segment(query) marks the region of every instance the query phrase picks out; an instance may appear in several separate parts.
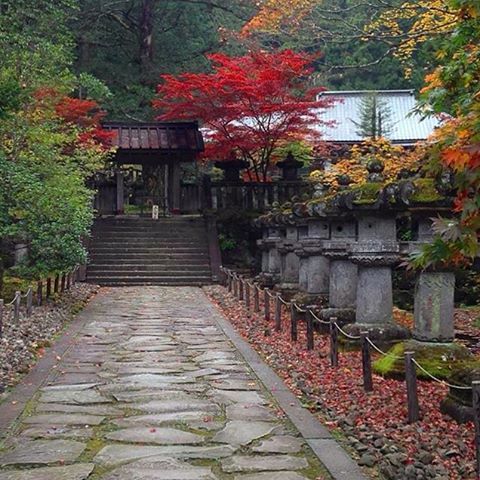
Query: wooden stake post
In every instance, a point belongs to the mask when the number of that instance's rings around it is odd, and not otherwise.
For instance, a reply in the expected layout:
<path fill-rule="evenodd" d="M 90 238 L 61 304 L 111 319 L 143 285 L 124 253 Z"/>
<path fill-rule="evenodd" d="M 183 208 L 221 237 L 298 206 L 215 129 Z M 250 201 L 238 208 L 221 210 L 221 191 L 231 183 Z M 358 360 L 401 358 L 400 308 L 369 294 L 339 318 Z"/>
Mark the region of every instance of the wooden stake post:
<path fill-rule="evenodd" d="M 370 345 L 368 341 L 368 332 L 363 331 L 365 332 L 361 332 L 362 356 L 362 361 L 363 381 L 364 389 L 367 393 L 373 391 L 373 382 L 372 375 L 371 358 Z"/>
<path fill-rule="evenodd" d="M 407 392 L 408 416 L 408 423 L 414 423 L 418 421 L 420 417 L 419 410 L 417 387 L 417 381 L 416 370 L 414 362 L 413 363 L 414 353 L 412 352 L 405 352 L 405 372 Z"/>

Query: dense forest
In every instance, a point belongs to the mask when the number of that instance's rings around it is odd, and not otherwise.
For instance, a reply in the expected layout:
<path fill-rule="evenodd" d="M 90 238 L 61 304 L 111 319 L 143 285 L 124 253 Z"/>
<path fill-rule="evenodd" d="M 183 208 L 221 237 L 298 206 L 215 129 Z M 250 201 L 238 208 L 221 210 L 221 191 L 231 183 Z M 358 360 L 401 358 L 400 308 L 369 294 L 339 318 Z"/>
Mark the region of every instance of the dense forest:
<path fill-rule="evenodd" d="M 374 1 L 368 9 L 361 0 L 334 0 L 319 3 L 319 7 L 309 12 L 308 23 L 295 30 L 281 28 L 274 31 L 259 31 L 245 36 L 243 28 L 257 13 L 256 3 L 245 0 L 234 2 L 223 0 L 175 0 L 167 1 L 145 0 L 81 0 L 78 10 L 72 11 L 71 27 L 74 33 L 76 46 L 75 70 L 79 73 L 88 73 L 103 81 L 110 88 L 111 95 L 106 104 L 111 119 L 149 120 L 152 116 L 151 103 L 160 74 L 207 71 L 210 67 L 206 55 L 213 52 L 222 52 L 230 54 L 242 53 L 253 48 L 275 49 L 288 48 L 317 55 L 315 82 L 333 89 L 383 89 L 416 88 L 420 86 L 426 70 L 426 54 L 432 45 L 423 46 L 415 52 L 413 73 L 406 79 L 403 73 L 404 67 L 399 59 L 388 54 L 389 46 L 382 41 L 365 41 L 361 34 L 365 26 L 383 10 Z M 328 2 L 328 16 L 322 6 Z"/>

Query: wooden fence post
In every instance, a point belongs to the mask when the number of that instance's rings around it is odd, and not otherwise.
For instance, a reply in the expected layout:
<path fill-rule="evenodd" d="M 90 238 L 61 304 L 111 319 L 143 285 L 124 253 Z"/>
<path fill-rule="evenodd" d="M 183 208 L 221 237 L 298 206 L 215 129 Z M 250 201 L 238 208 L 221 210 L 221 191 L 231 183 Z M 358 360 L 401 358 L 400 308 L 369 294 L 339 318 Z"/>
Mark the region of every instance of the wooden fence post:
<path fill-rule="evenodd" d="M 260 311 L 260 305 L 259 290 L 258 285 L 256 282 L 254 285 L 254 312 L 257 313 Z"/>
<path fill-rule="evenodd" d="M 41 306 L 43 303 L 43 281 L 41 280 L 39 280 L 37 284 L 37 306 Z"/>
<path fill-rule="evenodd" d="M 66 285 L 66 277 L 65 273 L 62 273 L 61 276 L 61 292 L 63 293 L 65 291 Z"/>
<path fill-rule="evenodd" d="M 4 304 L 4 300 L 2 299 L 0 299 L 0 339 L 2 338 L 3 334 L 3 320 Z"/>
<path fill-rule="evenodd" d="M 56 274 L 54 281 L 54 292 L 55 294 L 59 293 L 60 279 L 60 278 L 59 274 Z"/>
<path fill-rule="evenodd" d="M 373 391 L 373 384 L 371 362 L 371 358 L 370 345 L 368 341 L 368 331 L 364 331 L 360 333 L 361 337 L 362 351 L 362 360 L 363 382 L 364 389 L 367 393 Z"/>
<path fill-rule="evenodd" d="M 32 288 L 29 287 L 29 288 L 26 295 L 26 316 L 29 317 L 32 315 L 33 307 L 33 292 Z"/>
<path fill-rule="evenodd" d="M 270 320 L 270 305 L 269 290 L 270 289 L 266 288 L 264 290 L 264 317 L 266 322 L 268 323 Z"/>
<path fill-rule="evenodd" d="M 66 281 L 66 289 L 69 290 L 70 290 L 71 286 L 71 274 L 70 270 L 67 274 Z"/>
<path fill-rule="evenodd" d="M 314 319 L 312 313 L 310 309 L 307 309 L 306 319 L 306 323 L 307 345 L 307 350 L 313 350 L 314 348 Z"/>
<path fill-rule="evenodd" d="M 335 324 L 335 320 L 332 318 L 330 321 L 330 361 L 332 367 L 338 367 L 338 331 Z"/>
<path fill-rule="evenodd" d="M 16 291 L 15 293 L 14 308 L 14 321 L 17 322 L 19 321 L 20 317 L 21 296 L 21 292 L 20 291 Z"/>
<path fill-rule="evenodd" d="M 291 326 L 290 332 L 291 334 L 291 340 L 295 342 L 298 340 L 298 327 L 297 323 L 298 319 L 298 313 L 294 302 L 291 302 L 290 306 Z"/>
<path fill-rule="evenodd" d="M 251 298 L 250 293 L 250 285 L 248 281 L 245 281 L 244 298 L 246 307 L 248 314 L 250 314 L 251 302 L 250 303 Z"/>
<path fill-rule="evenodd" d="M 245 282 L 243 278 L 244 277 L 239 277 L 239 293 L 238 298 L 241 302 L 242 301 L 244 300 L 244 294 Z"/>
<path fill-rule="evenodd" d="M 233 295 L 237 298 L 238 298 L 239 288 L 239 280 L 238 276 L 234 274 L 233 279 Z"/>
<path fill-rule="evenodd" d="M 282 317 L 281 319 L 282 312 L 282 307 L 281 296 L 278 292 L 275 298 L 275 310 L 274 314 L 275 326 L 275 331 L 280 332 L 281 332 L 282 328 Z"/>
<path fill-rule="evenodd" d="M 233 283 L 232 280 L 232 275 L 230 270 L 226 270 L 227 280 L 227 288 L 228 292 L 232 292 Z"/>
<path fill-rule="evenodd" d="M 414 356 L 414 352 L 405 352 L 405 372 L 407 392 L 408 414 L 408 423 L 413 423 L 418 421 L 420 417 L 418 400 L 417 383 L 416 369 L 415 365 L 413 361 Z"/>
<path fill-rule="evenodd" d="M 480 381 L 472 381 L 472 401 L 473 413 L 475 429 L 475 439 L 476 463 L 476 478 L 480 478 Z"/>
<path fill-rule="evenodd" d="M 46 299 L 50 298 L 51 297 L 52 289 L 52 282 L 50 277 L 48 277 L 46 282 Z"/>

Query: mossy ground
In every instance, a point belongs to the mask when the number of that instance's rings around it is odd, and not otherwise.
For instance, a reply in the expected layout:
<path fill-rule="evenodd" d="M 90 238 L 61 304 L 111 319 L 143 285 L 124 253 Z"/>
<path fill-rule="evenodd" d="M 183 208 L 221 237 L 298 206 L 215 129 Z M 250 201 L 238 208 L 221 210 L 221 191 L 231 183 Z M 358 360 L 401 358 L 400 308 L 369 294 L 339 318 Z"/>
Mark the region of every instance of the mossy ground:
<path fill-rule="evenodd" d="M 431 374 L 441 379 L 449 379 L 458 368 L 468 365 L 480 365 L 480 360 L 474 358 L 465 346 L 455 343 L 444 343 L 446 344 L 419 342 L 412 340 L 396 343 L 388 352 L 388 355 L 380 358 L 373 363 L 373 368 L 376 373 L 386 377 L 399 378 L 403 378 L 405 370 L 404 359 L 404 353 L 407 351 L 412 351 L 417 362 Z M 419 378 L 428 379 L 427 375 L 419 369 L 417 369 L 417 375 Z"/>

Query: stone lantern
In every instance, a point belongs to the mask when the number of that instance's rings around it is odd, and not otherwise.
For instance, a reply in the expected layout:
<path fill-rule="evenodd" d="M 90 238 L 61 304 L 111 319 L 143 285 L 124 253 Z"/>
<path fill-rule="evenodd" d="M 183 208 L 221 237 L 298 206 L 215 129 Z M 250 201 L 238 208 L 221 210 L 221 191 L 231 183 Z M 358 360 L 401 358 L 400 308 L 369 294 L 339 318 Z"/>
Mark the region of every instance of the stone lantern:
<path fill-rule="evenodd" d="M 275 165 L 282 170 L 282 179 L 285 181 L 294 181 L 298 180 L 298 170 L 303 167 L 303 162 L 296 160 L 292 153 L 290 151 L 285 159 L 285 160 L 279 162 Z"/>
<path fill-rule="evenodd" d="M 350 246 L 356 241 L 356 222 L 351 218 L 343 218 L 339 217 L 331 222 L 331 233 L 330 240 L 324 243 L 324 256 L 330 261 L 329 280 L 329 295 L 328 308 L 322 309 L 321 314 L 323 318 L 327 320 L 333 317 L 337 318 L 342 324 L 355 322 L 355 311 L 357 290 L 358 272 L 358 266 L 350 260 L 349 255 Z"/>
<path fill-rule="evenodd" d="M 249 167 L 248 162 L 234 158 L 231 159 L 222 161 L 215 162 L 215 167 L 223 170 L 224 174 L 224 180 L 227 182 L 238 183 L 242 182 L 240 171 Z"/>
<path fill-rule="evenodd" d="M 279 288 L 287 290 L 295 289 L 298 287 L 299 275 L 299 258 L 295 252 L 295 249 L 298 238 L 298 230 L 296 225 L 287 225 L 285 229 L 285 236 L 279 244 L 278 249 L 280 256 L 280 283 Z"/>
<path fill-rule="evenodd" d="M 358 281 L 357 286 L 355 324 L 348 326 L 351 333 L 358 334 L 362 331 L 368 331 L 371 338 L 375 338 L 387 341 L 406 338 L 410 335 L 408 330 L 393 323 L 393 303 L 392 268 L 400 259 L 400 252 L 399 245 L 396 239 L 396 216 L 391 213 L 386 214 L 378 211 L 368 209 L 363 211 L 359 208 L 355 213 L 358 224 L 358 241 L 352 244 L 350 248 L 350 260 L 358 266 Z"/>
<path fill-rule="evenodd" d="M 413 335 L 414 339 L 425 342 L 454 342 L 454 301 L 455 275 L 452 271 L 436 270 L 426 270 L 419 272 L 416 280 L 414 306 L 414 330 Z M 432 220 L 426 216 L 418 218 L 418 242 L 422 244 L 431 242 L 433 238 Z"/>
<path fill-rule="evenodd" d="M 329 288 L 329 260 L 323 256 L 323 242 L 329 238 L 330 232 L 330 228 L 328 220 L 316 218 L 308 219 L 306 235 L 300 238 L 295 250 L 295 252 L 300 259 L 300 266 L 299 281 L 301 290 L 314 297 L 323 296 L 327 296 Z"/>
<path fill-rule="evenodd" d="M 260 281 L 267 286 L 271 287 L 280 280 L 280 268 L 281 262 L 278 247 L 282 239 L 281 229 L 275 225 L 265 225 L 263 228 L 263 236 L 258 242 L 262 252 L 262 272 L 260 276 Z"/>

